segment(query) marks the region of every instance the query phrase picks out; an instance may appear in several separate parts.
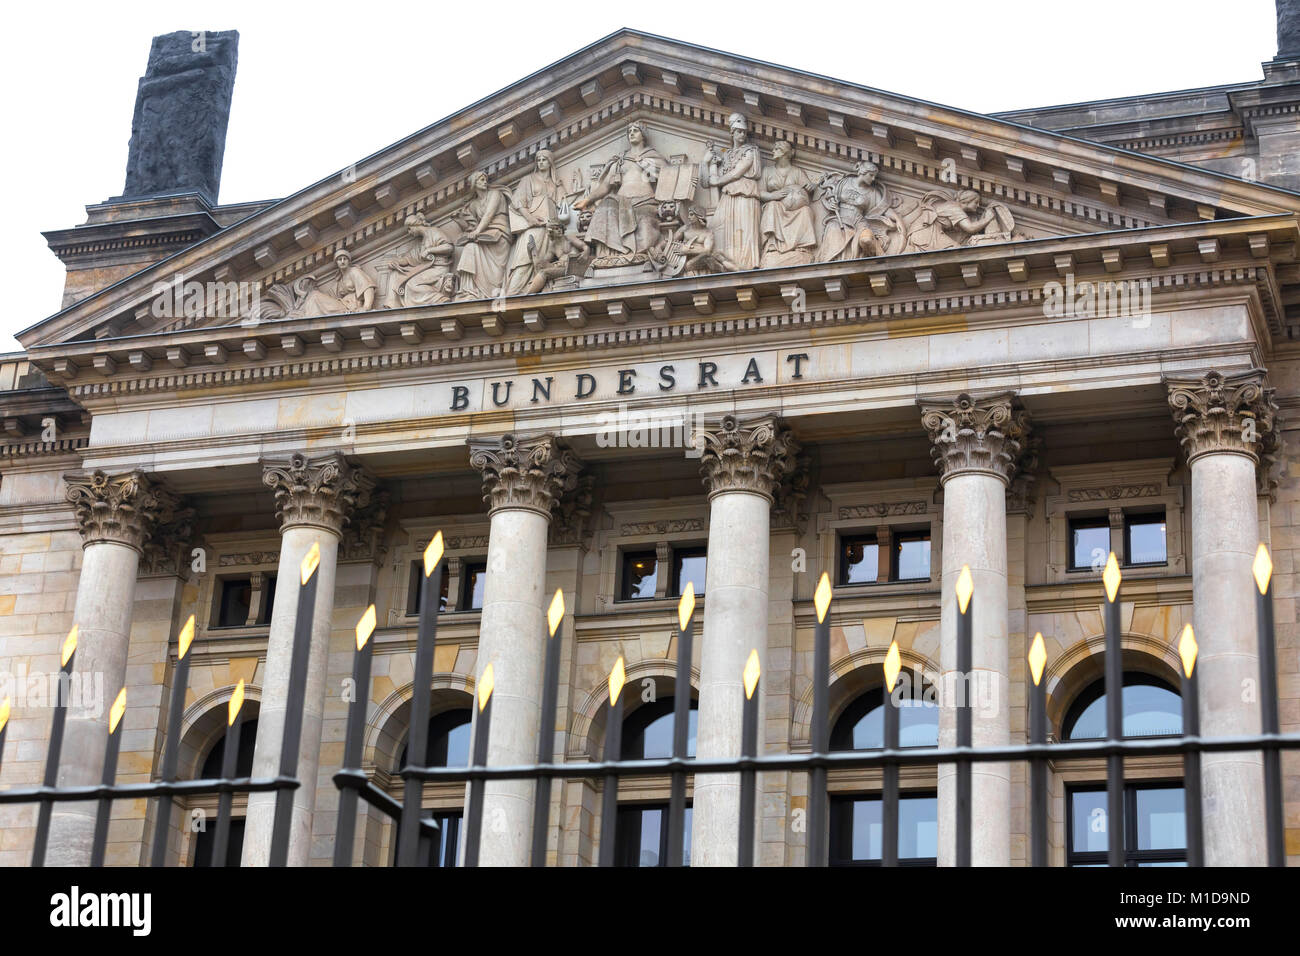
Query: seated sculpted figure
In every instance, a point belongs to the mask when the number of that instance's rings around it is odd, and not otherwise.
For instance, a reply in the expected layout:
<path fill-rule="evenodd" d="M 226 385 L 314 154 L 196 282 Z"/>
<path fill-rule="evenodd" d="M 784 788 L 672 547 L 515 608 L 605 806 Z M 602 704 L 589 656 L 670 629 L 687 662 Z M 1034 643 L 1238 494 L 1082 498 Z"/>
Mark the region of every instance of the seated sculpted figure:
<path fill-rule="evenodd" d="M 576 210 L 591 210 L 591 219 L 586 232 L 586 240 L 593 245 L 598 265 L 617 265 L 643 261 L 659 237 L 655 192 L 659 173 L 668 163 L 647 141 L 641 121 L 632 121 L 626 129 L 628 147 L 606 162 L 587 195 L 572 204 Z"/>
<path fill-rule="evenodd" d="M 1015 227 L 1014 218 L 1003 203 L 990 203 L 981 211 L 980 194 L 973 190 L 962 190 L 954 196 L 944 191 L 931 191 L 922 198 L 922 208 L 912 232 L 911 240 L 914 247 L 920 250 L 942 249 L 1010 240 Z"/>
<path fill-rule="evenodd" d="M 298 303 L 294 313 L 303 317 L 369 311 L 373 308 L 376 292 L 376 282 L 360 267 L 352 264 L 352 256 L 349 251 L 341 249 L 335 255 L 334 260 L 339 272 L 332 294 L 320 289 L 315 276 L 307 276 L 295 282 L 294 289 L 298 297 Z"/>
<path fill-rule="evenodd" d="M 899 213 L 903 200 L 893 195 L 885 184 L 878 181 L 878 167 L 869 160 L 857 163 L 852 175 L 841 173 L 828 173 L 823 176 L 818 187 L 822 205 L 826 211 L 826 219 L 816 257 L 818 262 L 836 261 L 891 254 L 901 251 L 907 235 L 906 227 Z"/>
<path fill-rule="evenodd" d="M 388 308 L 436 304 L 450 301 L 454 292 L 455 279 L 451 267 L 454 245 L 440 229 L 428 222 L 423 213 L 415 213 L 405 220 L 406 231 L 419 242 L 414 250 L 392 256 L 380 267 L 390 272 L 389 284 L 384 304 Z"/>
<path fill-rule="evenodd" d="M 687 221 L 669 237 L 661 241 L 651 253 L 652 260 L 660 270 L 674 276 L 679 274 L 695 276 L 731 271 L 739 271 L 735 263 L 716 248 L 716 239 L 708 224 L 705 210 L 697 205 L 691 205 L 687 212 Z"/>
<path fill-rule="evenodd" d="M 543 291 L 549 282 L 568 274 L 570 262 L 587 254 L 587 246 L 575 236 L 566 235 L 566 221 L 554 218 L 547 221 L 545 232 L 539 244 L 533 236 L 527 236 L 526 245 L 530 258 L 532 278 L 525 291 L 530 294 Z"/>

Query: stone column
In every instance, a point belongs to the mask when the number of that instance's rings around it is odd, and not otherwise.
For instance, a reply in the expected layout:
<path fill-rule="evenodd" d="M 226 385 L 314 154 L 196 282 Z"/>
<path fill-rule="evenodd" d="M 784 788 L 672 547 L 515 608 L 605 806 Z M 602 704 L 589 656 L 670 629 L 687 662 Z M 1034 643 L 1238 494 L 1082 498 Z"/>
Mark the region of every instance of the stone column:
<path fill-rule="evenodd" d="M 582 463 L 573 452 L 551 434 L 527 439 L 508 434 L 496 440 L 470 442 L 470 464 L 483 475 L 484 500 L 489 505 L 490 525 L 486 577 L 477 656 L 477 677 L 490 662 L 494 665 L 493 711 L 487 761 L 491 765 L 532 763 L 536 759 L 540 717 L 540 698 L 546 649 L 545 611 L 551 597 L 546 592 L 546 560 L 551 512 L 561 496 L 575 487 Z M 485 787 L 479 865 L 484 866 L 525 866 L 529 864 L 534 787 L 531 781 L 489 781 Z"/>
<path fill-rule="evenodd" d="M 700 678 L 697 753 L 700 759 L 740 757 L 744 695 L 742 671 L 751 650 L 757 648 L 766 674 L 770 535 L 770 509 L 781 481 L 793 470 L 798 447 L 787 428 L 771 417 L 741 423 L 733 416 L 725 416 L 718 427 L 696 436 L 703 439 L 701 473 L 709 494 L 710 514 Z M 738 863 L 739 774 L 698 775 L 694 783 L 692 866 L 734 866 Z M 763 750 L 760 727 L 759 753 Z"/>
<path fill-rule="evenodd" d="M 339 540 L 353 507 L 367 502 L 374 482 L 337 452 L 314 458 L 301 454 L 262 461 L 264 483 L 274 490 L 281 530 L 281 545 L 274 602 L 267 644 L 266 663 L 253 765 L 255 778 L 278 775 L 289 685 L 302 560 L 315 542 L 320 544 L 320 559 L 307 676 L 297 776 L 302 785 L 294 791 L 288 858 L 290 867 L 308 864 L 319 763 L 327 665 Z M 242 858 L 242 866 L 269 865 L 274 817 L 275 793 L 249 794 Z"/>
<path fill-rule="evenodd" d="M 1192 475 L 1191 519 L 1194 625 L 1198 646 L 1200 730 L 1205 737 L 1257 734 L 1260 730 L 1255 598 L 1251 566 L 1259 541 L 1256 490 L 1259 465 L 1270 465 L 1277 449 L 1276 405 L 1261 370 L 1226 376 L 1212 371 L 1199 378 L 1168 379 L 1169 401 Z M 1203 755 L 1201 759 L 1205 828 L 1205 864 L 1212 866 L 1264 865 L 1266 861 L 1262 757 L 1255 751 Z"/>
<path fill-rule="evenodd" d="M 179 500 L 153 478 L 139 471 L 113 476 L 97 471 L 88 476 L 66 475 L 67 498 L 74 506 L 76 522 L 83 538 L 83 561 L 78 584 L 74 618 L 79 634 L 58 781 L 59 787 L 100 783 L 107 736 L 107 708 L 125 683 L 136 579 L 142 554 L 157 526 L 176 520 Z M 89 866 L 96 803 L 54 804 L 46 861 L 48 865 Z"/>
<path fill-rule="evenodd" d="M 922 423 L 930 439 L 943 486 L 943 518 L 941 635 L 940 746 L 956 745 L 956 706 L 964 692 L 970 695 L 972 715 L 972 746 L 1007 745 L 1010 735 L 1006 492 L 1016 472 L 1029 432 L 1028 414 L 1015 407 L 1012 393 L 976 398 L 963 393 L 954 400 L 921 403 Z M 1005 866 L 1010 864 L 1011 786 L 1007 763 L 972 764 L 972 865 Z M 962 566 L 969 566 L 974 584 L 971 675 L 964 680 L 957 669 L 955 585 Z M 939 836 L 938 863 L 949 866 L 955 863 L 956 769 L 951 763 L 938 769 Z"/>

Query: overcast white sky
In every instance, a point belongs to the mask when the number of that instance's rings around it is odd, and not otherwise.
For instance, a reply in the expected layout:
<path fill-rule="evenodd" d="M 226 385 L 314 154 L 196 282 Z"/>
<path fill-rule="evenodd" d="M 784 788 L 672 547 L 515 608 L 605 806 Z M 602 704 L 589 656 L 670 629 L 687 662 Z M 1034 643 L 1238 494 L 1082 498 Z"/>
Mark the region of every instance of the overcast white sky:
<path fill-rule="evenodd" d="M 137 82 L 146 65 L 151 36 L 176 30 L 239 30 L 239 65 L 226 149 L 220 202 L 281 198 L 625 26 L 970 110 L 987 112 L 1251 80 L 1276 51 L 1274 0 L 984 0 L 722 3 L 664 0 L 613 3 L 482 0 L 468 2 L 293 3 L 245 0 L 116 3 L 21 0 L 6 7 L 6 44 L 0 67 L 8 147 L 0 152 L 7 218 L 0 244 L 9 279 L 9 305 L 0 314 L 0 351 L 17 350 L 13 334 L 59 310 L 64 267 L 48 249 L 40 231 L 82 224 L 85 206 L 121 193 Z"/>

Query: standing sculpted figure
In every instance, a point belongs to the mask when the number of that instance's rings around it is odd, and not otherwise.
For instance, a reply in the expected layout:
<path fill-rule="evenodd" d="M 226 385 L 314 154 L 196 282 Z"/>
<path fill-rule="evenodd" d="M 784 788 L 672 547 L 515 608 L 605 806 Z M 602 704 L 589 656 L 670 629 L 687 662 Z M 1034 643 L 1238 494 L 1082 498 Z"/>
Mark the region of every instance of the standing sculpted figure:
<path fill-rule="evenodd" d="M 592 210 L 590 223 L 586 231 L 586 240 L 594 245 L 597 260 L 607 260 L 603 265 L 631 264 L 634 257 L 645 256 L 659 239 L 659 233 L 655 195 L 659 171 L 667 165 L 664 159 L 647 141 L 644 127 L 640 121 L 632 121 L 626 129 L 628 147 L 607 162 L 585 196 L 573 204 L 577 210 Z"/>
<path fill-rule="evenodd" d="M 713 218 L 720 253 L 732 261 L 738 270 L 751 270 L 759 267 L 760 178 L 762 173 L 760 154 L 757 146 L 748 142 L 748 123 L 741 113 L 732 113 L 727 122 L 732 136 L 732 147 L 722 155 L 714 144 L 709 145 L 705 163 L 709 180 L 706 185 L 719 188 L 721 193 Z"/>
<path fill-rule="evenodd" d="M 530 285 L 534 274 L 533 258 L 529 253 L 529 242 L 538 247 L 546 238 L 549 221 L 557 219 L 568 221 L 568 209 L 562 207 L 566 191 L 555 167 L 553 153 L 547 149 L 541 149 L 534 155 L 535 168 L 514 187 L 510 212 L 511 228 L 515 238 L 507 269 L 506 291 L 508 295 L 522 294 Z"/>
<path fill-rule="evenodd" d="M 823 175 L 818 187 L 822 204 L 827 213 L 823 234 L 817 251 L 816 260 L 821 262 L 853 259 L 900 252 L 906 243 L 907 229 L 897 210 L 902 200 L 892 196 L 884 184 L 877 181 L 878 167 L 870 161 L 861 161 L 855 167 L 853 175 L 830 173 Z"/>
<path fill-rule="evenodd" d="M 761 267 L 768 268 L 811 263 L 818 244 L 811 204 L 811 194 L 815 186 L 805 171 L 793 165 L 794 149 L 789 142 L 781 140 L 773 148 L 773 164 L 763 170 L 759 197 L 763 203 L 760 220 L 761 250 Z"/>
<path fill-rule="evenodd" d="M 494 298 L 505 293 L 507 262 L 511 251 L 509 209 L 512 197 L 504 187 L 490 185 L 486 172 L 480 171 L 473 175 L 471 182 L 475 195 L 465 203 L 460 212 L 460 218 L 466 233 L 458 238 L 455 243 L 460 249 L 457 271 L 459 288 L 455 297 L 459 300 Z"/>
<path fill-rule="evenodd" d="M 390 273 L 387 292 L 384 303 L 386 308 L 395 308 L 443 303 L 452 300 L 455 282 L 451 267 L 454 244 L 440 229 L 430 223 L 423 213 L 415 213 L 405 219 L 405 227 L 409 235 L 418 240 L 418 247 L 413 251 L 391 256 L 381 267 Z"/>

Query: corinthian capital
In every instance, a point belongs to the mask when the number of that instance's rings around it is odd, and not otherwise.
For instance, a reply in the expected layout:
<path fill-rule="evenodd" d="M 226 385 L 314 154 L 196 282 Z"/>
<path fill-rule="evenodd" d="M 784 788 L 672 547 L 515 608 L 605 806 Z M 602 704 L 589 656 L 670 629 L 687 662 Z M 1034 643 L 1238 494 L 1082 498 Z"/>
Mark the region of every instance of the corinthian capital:
<path fill-rule="evenodd" d="M 701 475 L 710 497 L 729 491 L 744 491 L 761 495 L 772 501 L 782 481 L 795 469 L 800 448 L 789 429 L 776 418 L 766 417 L 742 423 L 732 414 L 723 417 L 717 427 L 697 432 L 693 439 L 701 451 Z"/>
<path fill-rule="evenodd" d="M 1214 370 L 1195 378 L 1167 378 L 1168 397 L 1178 436 L 1190 462 L 1205 454 L 1242 454 L 1267 470 L 1276 457 L 1280 443 L 1280 431 L 1273 389 L 1267 386 L 1266 372 L 1256 369 L 1228 376 Z"/>
<path fill-rule="evenodd" d="M 73 504 L 76 523 L 83 538 L 83 545 L 104 541 L 110 541 L 125 545 L 143 553 L 156 526 L 170 524 L 180 511 L 178 497 L 169 491 L 156 479 L 139 470 L 113 476 L 97 470 L 89 475 L 65 475 L 67 500 Z"/>
<path fill-rule="evenodd" d="M 354 508 L 367 503 L 375 482 L 339 453 L 331 453 L 313 458 L 298 452 L 287 459 L 262 459 L 263 483 L 274 490 L 278 517 L 283 531 L 293 527 L 314 527 L 340 536 Z"/>
<path fill-rule="evenodd" d="M 563 494 L 575 488 L 582 465 L 581 459 L 561 440 L 551 435 L 523 438 L 507 433 L 498 439 L 469 441 L 470 463 L 483 476 L 483 497 L 491 513 L 504 508 L 533 510 L 549 518 L 553 507 Z"/>
<path fill-rule="evenodd" d="M 932 444 L 932 455 L 944 481 L 958 474 L 977 473 L 992 475 L 1009 484 L 1020 469 L 1023 455 L 1029 442 L 1030 422 L 1028 413 L 1017 406 L 1012 392 L 977 398 L 963 392 L 951 401 L 921 402 L 922 422 Z"/>

